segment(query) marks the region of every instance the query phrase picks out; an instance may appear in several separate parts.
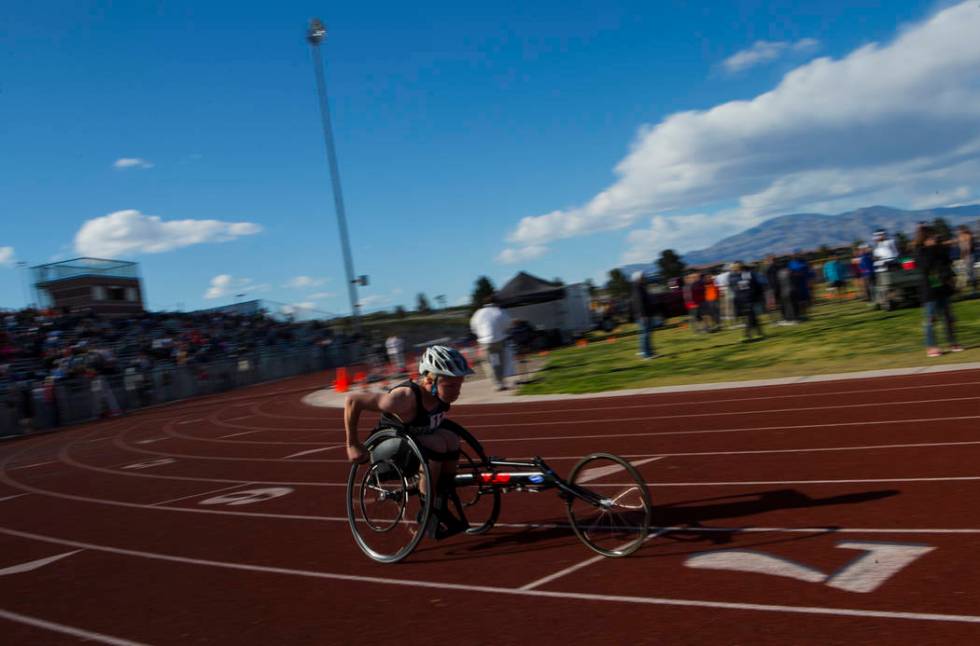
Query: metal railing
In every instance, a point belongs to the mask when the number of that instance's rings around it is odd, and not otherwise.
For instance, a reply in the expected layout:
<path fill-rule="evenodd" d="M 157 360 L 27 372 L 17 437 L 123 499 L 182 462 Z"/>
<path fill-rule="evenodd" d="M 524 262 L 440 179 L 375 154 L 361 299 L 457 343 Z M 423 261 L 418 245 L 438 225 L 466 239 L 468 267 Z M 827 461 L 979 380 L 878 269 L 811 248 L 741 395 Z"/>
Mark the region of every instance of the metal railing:
<path fill-rule="evenodd" d="M 5 391 L 0 385 L 0 437 L 53 429 L 58 427 L 90 421 L 105 416 L 178 400 L 224 392 L 240 387 L 300 375 L 360 361 L 360 347 L 353 345 L 332 345 L 275 353 L 249 353 L 203 363 L 158 366 L 144 373 L 131 368 L 116 374 L 92 377 L 75 377 L 54 382 L 10 383 Z"/>

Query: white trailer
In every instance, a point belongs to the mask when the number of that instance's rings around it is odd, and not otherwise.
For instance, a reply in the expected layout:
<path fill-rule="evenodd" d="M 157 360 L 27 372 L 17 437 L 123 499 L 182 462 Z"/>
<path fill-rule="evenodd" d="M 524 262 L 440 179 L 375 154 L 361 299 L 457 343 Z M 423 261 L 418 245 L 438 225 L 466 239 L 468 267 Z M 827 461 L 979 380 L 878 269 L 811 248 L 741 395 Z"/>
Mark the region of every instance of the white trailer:
<path fill-rule="evenodd" d="M 505 307 L 505 311 L 514 320 L 525 320 L 539 332 L 549 332 L 556 331 L 560 334 L 562 342 L 566 343 L 592 329 L 593 323 L 589 303 L 589 287 L 583 283 L 564 286 L 564 297 L 537 303 Z"/>

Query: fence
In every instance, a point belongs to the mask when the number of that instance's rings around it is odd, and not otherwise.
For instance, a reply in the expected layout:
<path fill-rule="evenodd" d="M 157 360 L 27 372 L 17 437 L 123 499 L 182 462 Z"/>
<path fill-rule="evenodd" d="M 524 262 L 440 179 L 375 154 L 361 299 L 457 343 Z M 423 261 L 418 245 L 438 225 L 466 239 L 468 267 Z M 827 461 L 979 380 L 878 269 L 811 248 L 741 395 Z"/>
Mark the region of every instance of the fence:
<path fill-rule="evenodd" d="M 187 398 L 218 393 L 241 387 L 312 372 L 350 363 L 359 359 L 360 351 L 355 345 L 312 347 L 290 352 L 245 354 L 225 359 L 191 365 L 158 367 L 150 371 L 140 373 L 131 368 L 122 373 L 101 377 L 77 377 L 54 383 L 11 384 L 5 394 L 0 388 L 0 436 L 23 434 L 32 430 L 46 430 L 61 426 L 89 421 L 114 412 L 131 410 Z"/>

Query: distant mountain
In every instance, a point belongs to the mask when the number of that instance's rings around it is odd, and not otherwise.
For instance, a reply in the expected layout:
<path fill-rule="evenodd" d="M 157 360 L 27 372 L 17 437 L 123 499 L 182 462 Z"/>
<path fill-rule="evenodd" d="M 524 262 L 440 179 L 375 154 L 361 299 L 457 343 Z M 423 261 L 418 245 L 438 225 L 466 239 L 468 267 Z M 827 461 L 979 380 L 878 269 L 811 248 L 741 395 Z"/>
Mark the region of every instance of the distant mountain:
<path fill-rule="evenodd" d="M 885 229 L 891 234 L 901 231 L 911 236 L 918 222 L 943 218 L 952 226 L 966 223 L 972 226 L 980 217 L 980 204 L 956 207 L 910 211 L 882 206 L 873 206 L 835 215 L 802 213 L 779 216 L 768 220 L 757 226 L 722 240 L 708 248 L 684 253 L 683 258 L 688 265 L 699 265 L 739 259 L 749 261 L 762 258 L 771 253 L 776 255 L 787 254 L 798 248 L 808 250 L 825 245 L 831 248 L 849 245 L 858 240 L 869 240 L 876 229 Z M 652 265 L 629 265 L 628 267 L 645 268 Z"/>

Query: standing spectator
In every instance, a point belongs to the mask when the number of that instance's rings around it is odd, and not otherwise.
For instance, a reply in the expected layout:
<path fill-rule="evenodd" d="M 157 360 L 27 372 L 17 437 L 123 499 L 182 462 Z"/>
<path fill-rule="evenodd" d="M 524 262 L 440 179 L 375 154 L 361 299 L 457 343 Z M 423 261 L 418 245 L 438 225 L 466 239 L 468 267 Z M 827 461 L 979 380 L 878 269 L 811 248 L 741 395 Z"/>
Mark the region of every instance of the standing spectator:
<path fill-rule="evenodd" d="M 88 375 L 90 379 L 90 385 L 93 396 L 93 408 L 97 411 L 101 411 L 103 415 L 116 417 L 122 414 L 111 385 L 106 377 L 114 373 L 114 366 L 111 356 L 107 351 L 99 350 L 93 350 L 88 353 Z"/>
<path fill-rule="evenodd" d="M 729 326 L 733 325 L 735 316 L 734 307 L 734 294 L 731 288 L 731 264 L 726 264 L 722 272 L 715 277 L 715 283 L 719 290 L 719 300 L 721 312 L 721 319 Z"/>
<path fill-rule="evenodd" d="M 827 285 L 827 289 L 833 299 L 837 299 L 843 295 L 843 289 L 844 285 L 842 265 L 836 256 L 832 256 L 824 263 L 823 270 L 824 279 Z"/>
<path fill-rule="evenodd" d="M 885 264 L 889 263 L 897 259 L 899 254 L 895 241 L 889 237 L 884 229 L 879 229 L 874 233 L 875 247 L 873 253 L 875 260 Z"/>
<path fill-rule="evenodd" d="M 763 286 L 759 278 L 752 269 L 744 266 L 740 261 L 735 261 L 731 272 L 733 292 L 735 297 L 736 309 L 739 316 L 745 318 L 745 341 L 753 341 L 753 331 L 757 333 L 757 339 L 765 338 L 757 314 L 757 307 L 762 304 L 764 297 Z"/>
<path fill-rule="evenodd" d="M 858 249 L 857 256 L 857 270 L 860 278 L 865 299 L 872 305 L 875 301 L 875 283 L 876 279 L 874 261 L 870 246 L 866 244 L 862 244 Z"/>
<path fill-rule="evenodd" d="M 511 318 L 495 304 L 493 295 L 485 297 L 483 306 L 474 313 L 470 321 L 471 330 L 477 337 L 477 341 L 483 348 L 487 361 L 487 371 L 494 382 L 498 391 L 506 390 L 505 359 L 505 346 L 509 329 L 511 325 Z"/>
<path fill-rule="evenodd" d="M 642 271 L 637 271 L 632 274 L 630 288 L 630 295 L 633 314 L 637 324 L 640 337 L 638 354 L 645 359 L 656 357 L 652 342 L 653 326 L 653 318 L 655 314 L 655 305 L 647 289 L 647 282 Z"/>
<path fill-rule="evenodd" d="M 783 319 L 781 325 L 794 325 L 798 324 L 798 300 L 796 284 L 793 279 L 792 273 L 788 265 L 781 263 L 778 272 L 778 282 L 781 298 Z"/>
<path fill-rule="evenodd" d="M 923 304 L 925 340 L 928 358 L 941 356 L 942 352 L 936 342 L 934 327 L 935 319 L 939 316 L 943 317 L 951 353 L 963 350 L 956 340 L 953 315 L 950 301 L 955 288 L 955 279 L 948 250 L 933 227 L 926 224 L 917 232 L 916 241 L 917 255 L 916 262 L 922 273 L 920 293 Z"/>
<path fill-rule="evenodd" d="M 399 371 L 404 372 L 405 368 L 404 351 L 404 341 L 398 336 L 393 334 L 385 340 L 385 346 L 389 362 L 391 365 L 396 367 Z"/>
<path fill-rule="evenodd" d="M 704 286 L 704 301 L 703 305 L 705 322 L 709 332 L 716 332 L 720 327 L 720 320 L 718 306 L 719 291 L 713 276 L 709 273 L 701 274 L 701 279 Z"/>
<path fill-rule="evenodd" d="M 764 273 L 766 281 L 766 309 L 771 312 L 772 321 L 779 321 L 782 317 L 782 308 L 781 291 L 778 273 L 781 266 L 774 255 L 768 255 L 766 263 Z"/>
<path fill-rule="evenodd" d="M 795 301 L 794 305 L 796 320 L 806 320 L 806 316 L 810 300 L 810 268 L 803 255 L 800 250 L 796 250 L 788 264 L 792 286 L 793 297 Z"/>
<path fill-rule="evenodd" d="M 973 234 L 966 225 L 959 225 L 957 239 L 961 264 L 961 269 L 964 282 L 964 288 L 969 285 L 973 295 L 977 295 L 977 285 L 975 265 L 976 260 L 975 249 L 975 242 Z"/>
<path fill-rule="evenodd" d="M 689 324 L 692 331 L 696 333 L 702 333 L 707 332 L 707 326 L 704 317 L 703 304 L 705 300 L 705 286 L 700 273 L 691 273 L 685 277 L 683 292 L 685 303 L 689 316 Z"/>

